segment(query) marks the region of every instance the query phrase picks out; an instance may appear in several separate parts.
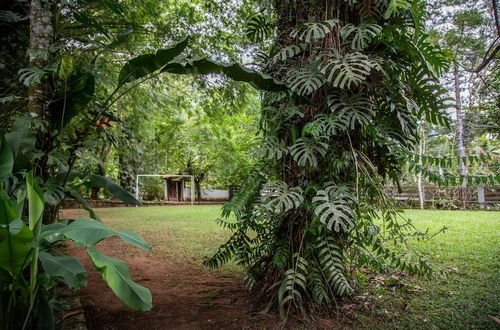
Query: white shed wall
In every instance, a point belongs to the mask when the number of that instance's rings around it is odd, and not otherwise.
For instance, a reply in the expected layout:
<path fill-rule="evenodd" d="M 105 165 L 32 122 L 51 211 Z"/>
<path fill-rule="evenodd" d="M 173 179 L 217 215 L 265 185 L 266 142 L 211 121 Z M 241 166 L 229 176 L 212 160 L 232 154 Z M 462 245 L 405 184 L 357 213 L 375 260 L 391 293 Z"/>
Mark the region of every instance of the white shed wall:
<path fill-rule="evenodd" d="M 202 200 L 211 201 L 225 201 L 229 199 L 229 191 L 227 190 L 209 189 L 201 189 L 201 198 Z M 184 200 L 186 201 L 190 201 L 191 192 L 191 188 L 184 188 Z"/>

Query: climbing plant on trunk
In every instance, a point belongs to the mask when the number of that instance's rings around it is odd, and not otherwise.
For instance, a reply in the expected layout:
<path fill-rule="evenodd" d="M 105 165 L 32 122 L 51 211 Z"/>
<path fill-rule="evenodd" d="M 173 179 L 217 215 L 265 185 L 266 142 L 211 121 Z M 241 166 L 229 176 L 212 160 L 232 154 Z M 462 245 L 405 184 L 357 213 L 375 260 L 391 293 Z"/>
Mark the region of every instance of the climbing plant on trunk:
<path fill-rule="evenodd" d="M 257 153 L 261 159 L 235 197 L 225 205 L 220 223 L 236 232 L 205 264 L 215 267 L 233 258 L 246 267 L 245 279 L 249 287 L 278 306 L 283 319 L 292 311 L 306 312 L 308 308 L 320 304 L 330 304 L 340 296 L 351 294 L 355 289 L 354 268 L 369 266 L 377 270 L 400 269 L 411 274 L 432 276 L 434 271 L 422 256 L 409 249 L 400 254 L 395 253 L 389 242 L 402 243 L 413 229 L 410 221 L 406 221 L 383 192 L 383 184 L 388 180 L 398 181 L 403 163 L 418 143 L 418 122 L 424 120 L 433 124 L 448 125 L 446 110 L 450 105 L 436 79 L 448 65 L 448 54 L 427 41 L 424 24 L 425 6 L 424 1 L 384 0 L 362 1 L 343 0 L 290 0 L 273 2 L 273 10 L 276 17 L 276 37 L 270 54 L 263 62 L 263 70 L 286 85 L 289 90 L 264 93 L 261 126 L 264 135 L 257 144 Z M 236 222 L 227 219 L 231 213 L 236 216 Z M 256 22 L 249 29 L 260 29 Z"/>

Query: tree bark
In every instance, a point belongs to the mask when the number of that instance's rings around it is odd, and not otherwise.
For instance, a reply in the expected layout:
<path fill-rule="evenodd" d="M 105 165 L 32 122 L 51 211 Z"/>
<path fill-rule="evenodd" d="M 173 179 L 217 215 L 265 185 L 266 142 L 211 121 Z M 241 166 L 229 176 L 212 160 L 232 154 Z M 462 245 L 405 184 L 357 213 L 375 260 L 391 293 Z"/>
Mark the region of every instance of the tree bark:
<path fill-rule="evenodd" d="M 417 182 L 419 198 L 420 209 L 423 210 L 425 207 L 425 189 L 423 185 L 423 179 L 422 174 L 420 171 L 417 175 Z M 425 152 L 425 126 L 423 123 L 421 126 L 420 133 L 419 154 L 419 161 L 421 167 L 422 165 L 422 158 Z"/>
<path fill-rule="evenodd" d="M 465 161 L 466 152 L 465 152 L 464 129 L 463 122 L 462 109 L 461 96 L 459 75 L 458 66 L 459 65 L 455 64 L 454 69 L 454 85 L 456 105 L 456 115 L 457 125 L 456 129 L 457 143 L 458 155 L 460 159 L 459 163 L 460 169 L 460 176 L 467 176 L 467 167 Z M 464 188 L 467 184 L 467 180 L 464 180 L 462 185 Z"/>
<path fill-rule="evenodd" d="M 29 67 L 43 69 L 50 61 L 50 48 L 53 43 L 54 36 L 53 19 L 53 5 L 51 1 L 33 0 L 30 3 L 29 20 Z M 28 94 L 28 111 L 45 125 L 39 125 L 36 132 L 37 136 L 37 148 L 43 151 L 46 155 L 52 150 L 53 146 L 51 132 L 49 124 L 50 120 L 50 112 L 46 109 L 51 98 L 46 77 L 43 77 L 40 83 L 34 83 L 30 84 Z M 58 216 L 58 205 L 45 204 L 43 223 L 47 224 L 55 222 Z M 44 156 L 39 159 L 35 168 L 37 169 L 36 175 L 40 175 L 45 181 L 50 175 L 47 164 L 48 157 Z"/>
<path fill-rule="evenodd" d="M 49 49 L 53 42 L 53 34 L 54 32 L 52 20 L 52 6 L 50 1 L 32 0 L 30 4 L 30 42 L 29 61 L 30 67 L 35 67 L 42 68 L 49 63 Z M 39 119 L 45 119 L 48 114 L 46 110 L 48 93 L 47 84 L 42 83 L 30 85 L 28 107 L 29 112 L 37 115 Z"/>

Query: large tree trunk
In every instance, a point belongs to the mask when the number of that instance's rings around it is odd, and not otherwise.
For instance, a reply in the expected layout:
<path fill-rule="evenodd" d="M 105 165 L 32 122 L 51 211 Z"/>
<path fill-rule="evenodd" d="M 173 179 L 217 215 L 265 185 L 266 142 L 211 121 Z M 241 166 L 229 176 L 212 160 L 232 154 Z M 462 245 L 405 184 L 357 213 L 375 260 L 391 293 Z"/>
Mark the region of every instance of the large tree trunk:
<path fill-rule="evenodd" d="M 291 31 L 300 24 L 307 22 L 317 22 L 335 18 L 348 21 L 351 17 L 345 17 L 337 11 L 335 1 L 329 0 L 324 0 L 312 2 L 307 0 L 274 1 L 274 7 L 278 18 L 276 43 L 278 48 L 282 48 L 298 43 L 296 39 L 289 38 Z M 300 255 L 305 251 L 304 240 L 312 240 L 316 238 L 306 238 L 306 229 L 313 220 L 313 215 L 303 208 L 295 212 L 290 212 L 276 229 L 276 242 L 288 241 L 290 245 L 290 250 Z M 320 177 L 327 166 L 324 162 L 319 164 L 316 169 L 311 169 L 306 172 L 289 156 L 283 158 L 279 165 L 281 175 L 280 179 L 290 187 L 296 187 L 308 181 L 314 182 Z M 308 96 L 314 101 L 314 105 L 300 105 L 300 112 L 304 115 L 299 119 L 294 121 L 296 132 L 301 132 L 306 124 L 312 122 L 317 115 L 330 112 L 324 95 L 325 91 L 321 89 Z M 269 267 L 260 279 L 258 287 L 262 295 L 271 292 L 276 282 L 282 279 L 284 275 L 282 270 L 275 267 Z M 269 73 L 280 80 L 286 81 L 286 74 L 292 67 L 299 67 L 306 62 L 305 58 L 298 57 L 287 61 L 281 65 L 277 65 L 270 68 Z M 331 38 L 325 38 L 323 42 L 323 48 L 340 47 L 338 29 Z M 287 145 L 294 145 L 296 137 L 289 129 L 279 132 L 279 139 L 285 141 Z M 352 145 L 356 149 L 355 132 L 352 137 Z M 342 143 L 348 146 L 350 142 L 346 136 Z M 342 234 L 335 234 L 336 239 L 341 239 Z M 292 268 L 294 263 L 293 258 L 289 261 Z M 279 104 L 272 104 L 279 109 Z"/>
<path fill-rule="evenodd" d="M 53 43 L 54 34 L 53 21 L 53 3 L 49 1 L 35 0 L 30 1 L 30 9 L 29 18 L 30 22 L 29 31 L 29 43 L 30 47 L 29 58 L 29 67 L 44 68 L 50 61 L 50 48 Z M 48 110 L 48 102 L 51 98 L 46 76 L 38 83 L 33 83 L 29 86 L 28 111 L 44 124 L 38 126 L 37 135 L 37 147 L 46 154 L 38 160 L 36 165 L 37 175 L 41 176 L 45 181 L 50 175 L 47 164 L 48 158 L 47 154 L 52 150 L 53 146 L 50 125 L 50 113 Z M 58 206 L 49 204 L 46 204 L 43 219 L 43 223 L 51 223 L 57 221 Z"/>
<path fill-rule="evenodd" d="M 29 61 L 30 67 L 35 67 L 42 68 L 49 63 L 49 49 L 53 42 L 52 5 L 50 1 L 32 0 L 30 4 L 30 48 Z M 40 84 L 30 84 L 28 111 L 37 115 L 39 119 L 47 119 L 50 114 L 47 111 L 47 98 L 48 94 L 47 85 L 43 80 Z"/>

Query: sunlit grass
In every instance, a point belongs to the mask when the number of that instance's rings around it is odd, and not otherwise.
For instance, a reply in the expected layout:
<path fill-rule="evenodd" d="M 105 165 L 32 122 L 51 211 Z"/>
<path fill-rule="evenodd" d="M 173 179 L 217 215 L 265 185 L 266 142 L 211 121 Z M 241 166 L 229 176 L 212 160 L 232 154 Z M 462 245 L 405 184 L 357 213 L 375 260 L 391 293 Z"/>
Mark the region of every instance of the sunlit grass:
<path fill-rule="evenodd" d="M 404 285 L 396 291 L 388 287 L 368 287 L 363 290 L 375 298 L 372 302 L 374 307 L 365 312 L 361 312 L 357 318 L 356 327 L 377 328 L 494 328 L 495 324 L 490 315 L 500 317 L 500 212 L 476 211 L 430 211 L 408 210 L 405 215 L 410 217 L 419 230 L 437 231 L 445 225 L 448 230 L 429 241 L 412 242 L 415 247 L 421 252 L 427 255 L 437 268 L 444 270 L 449 274 L 448 278 L 429 280 L 410 278 L 401 279 Z M 153 245 L 153 254 L 155 258 L 168 258 L 175 261 L 197 265 L 217 250 L 218 246 L 230 236 L 230 231 L 221 229 L 215 221 L 220 215 L 220 206 L 202 206 L 123 208 L 101 209 L 98 213 L 109 226 L 116 229 L 129 229 L 137 232 Z M 240 272 L 241 268 L 231 263 L 220 271 Z"/>

